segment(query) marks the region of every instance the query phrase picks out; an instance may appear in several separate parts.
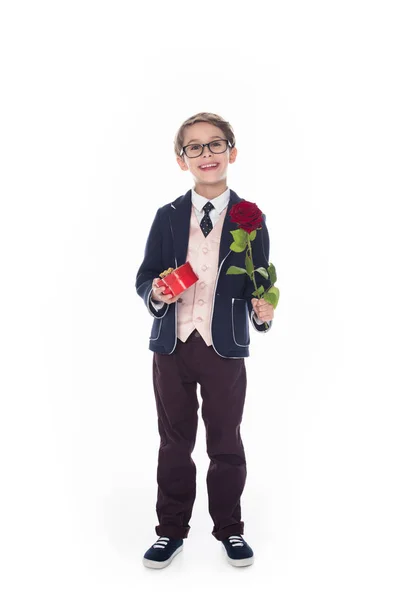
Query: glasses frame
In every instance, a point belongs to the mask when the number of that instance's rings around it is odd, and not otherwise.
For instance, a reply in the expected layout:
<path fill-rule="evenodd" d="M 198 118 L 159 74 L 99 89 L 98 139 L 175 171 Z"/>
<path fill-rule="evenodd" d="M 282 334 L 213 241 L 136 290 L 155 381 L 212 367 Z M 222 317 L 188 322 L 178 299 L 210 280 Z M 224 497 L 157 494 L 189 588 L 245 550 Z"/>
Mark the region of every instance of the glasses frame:
<path fill-rule="evenodd" d="M 211 141 L 211 142 L 204 144 L 198 143 L 194 145 L 196 145 L 203 146 L 199 155 L 195 157 L 189 157 L 186 152 L 186 148 L 195 144 L 189 144 L 183 147 L 182 146 L 181 156 L 182 156 L 184 152 L 185 154 L 188 158 L 197 158 L 203 154 L 205 146 L 206 147 L 208 147 L 209 151 L 214 154 L 220 154 L 226 152 L 227 149 L 233 147 L 231 143 L 230 143 L 228 139 L 220 138 L 216 139 Z M 223 141 L 227 142 L 227 148 L 222 152 L 215 152 L 210 148 L 210 144 L 211 144 L 219 141 Z"/>

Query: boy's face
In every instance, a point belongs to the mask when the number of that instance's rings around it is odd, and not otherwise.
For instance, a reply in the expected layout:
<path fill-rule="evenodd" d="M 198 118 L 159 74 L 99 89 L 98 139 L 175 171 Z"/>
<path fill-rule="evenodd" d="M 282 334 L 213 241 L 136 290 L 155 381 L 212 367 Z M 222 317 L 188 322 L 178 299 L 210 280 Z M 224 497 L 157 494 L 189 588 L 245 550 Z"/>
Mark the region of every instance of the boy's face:
<path fill-rule="evenodd" d="M 211 184 L 219 182 L 226 179 L 227 175 L 227 171 L 229 163 L 233 163 L 236 159 L 237 151 L 236 147 L 232 148 L 228 147 L 224 153 L 214 153 L 210 151 L 209 147 L 204 147 L 201 155 L 194 158 L 187 157 L 185 153 L 180 157 L 175 157 L 182 170 L 189 170 L 192 174 L 197 184 Z M 185 128 L 184 135 L 183 146 L 194 143 L 204 144 L 218 139 L 226 139 L 226 137 L 221 129 L 216 126 L 206 122 L 198 122 Z M 216 168 L 202 169 L 201 166 L 210 163 L 218 163 Z"/>

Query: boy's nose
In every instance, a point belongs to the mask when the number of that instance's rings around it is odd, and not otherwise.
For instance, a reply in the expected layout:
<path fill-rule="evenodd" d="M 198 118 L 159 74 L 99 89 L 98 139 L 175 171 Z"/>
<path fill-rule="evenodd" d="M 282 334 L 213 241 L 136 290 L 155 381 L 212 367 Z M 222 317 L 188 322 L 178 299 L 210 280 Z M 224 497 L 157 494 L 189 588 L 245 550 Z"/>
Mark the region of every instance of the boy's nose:
<path fill-rule="evenodd" d="M 205 155 L 209 154 L 211 157 L 212 153 L 208 147 L 203 147 L 203 151 L 201 156 Z"/>

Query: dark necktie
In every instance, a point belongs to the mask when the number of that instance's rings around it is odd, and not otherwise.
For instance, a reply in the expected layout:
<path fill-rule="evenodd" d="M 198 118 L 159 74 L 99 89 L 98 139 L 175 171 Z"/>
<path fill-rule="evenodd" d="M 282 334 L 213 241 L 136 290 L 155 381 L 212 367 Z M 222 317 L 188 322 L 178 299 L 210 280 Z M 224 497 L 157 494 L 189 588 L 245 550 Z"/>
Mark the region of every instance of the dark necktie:
<path fill-rule="evenodd" d="M 200 223 L 200 227 L 205 237 L 210 233 L 213 227 L 212 222 L 210 218 L 209 213 L 214 207 L 212 203 L 208 201 L 204 206 L 203 209 L 205 213 Z"/>

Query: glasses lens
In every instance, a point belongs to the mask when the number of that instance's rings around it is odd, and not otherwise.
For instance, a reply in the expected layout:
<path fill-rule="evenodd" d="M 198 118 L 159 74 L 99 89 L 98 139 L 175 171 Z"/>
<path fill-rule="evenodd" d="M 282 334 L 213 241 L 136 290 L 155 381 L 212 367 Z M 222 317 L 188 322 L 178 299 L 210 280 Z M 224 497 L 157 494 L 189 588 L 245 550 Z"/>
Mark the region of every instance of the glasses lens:
<path fill-rule="evenodd" d="M 185 151 L 188 157 L 189 157 L 193 158 L 201 155 L 203 149 L 201 145 L 199 144 L 191 144 L 186 147 Z"/>
<path fill-rule="evenodd" d="M 210 143 L 210 148 L 213 153 L 222 153 L 226 151 L 227 147 L 227 141 L 223 140 L 216 140 Z"/>
<path fill-rule="evenodd" d="M 223 140 L 216 140 L 211 142 L 209 146 L 211 151 L 214 153 L 222 153 L 226 151 L 227 147 L 227 141 Z M 200 144 L 192 144 L 186 147 L 185 151 L 188 157 L 192 158 L 200 156 L 202 154 L 203 148 Z"/>

